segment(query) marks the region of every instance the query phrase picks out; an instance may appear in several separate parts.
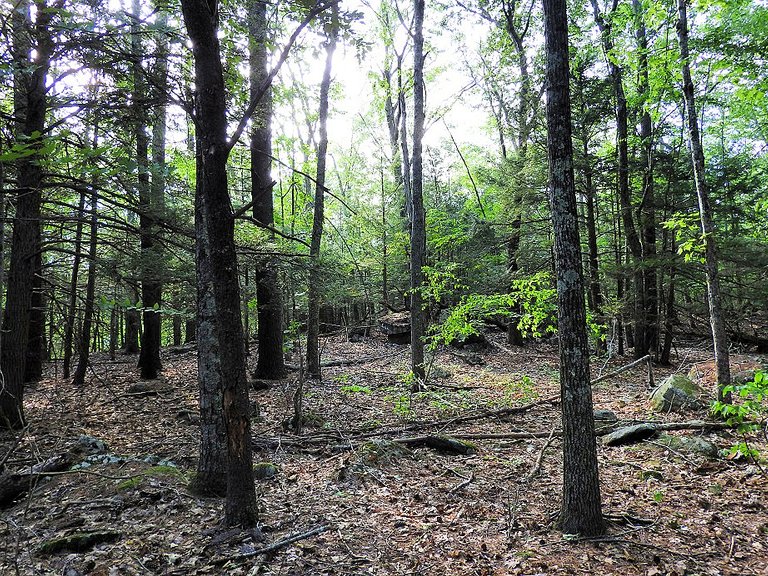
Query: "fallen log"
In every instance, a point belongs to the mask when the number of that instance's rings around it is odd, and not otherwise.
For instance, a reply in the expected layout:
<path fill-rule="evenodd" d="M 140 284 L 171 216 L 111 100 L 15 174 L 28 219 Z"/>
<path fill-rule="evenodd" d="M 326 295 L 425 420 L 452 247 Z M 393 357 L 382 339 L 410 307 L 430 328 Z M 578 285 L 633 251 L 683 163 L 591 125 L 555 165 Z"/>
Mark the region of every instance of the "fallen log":
<path fill-rule="evenodd" d="M 67 469 L 75 462 L 71 452 L 66 452 L 55 456 L 37 464 L 19 472 L 0 476 L 0 507 L 5 507 L 13 502 L 34 488 L 37 483 L 49 473 L 54 472 L 59 472 Z"/>

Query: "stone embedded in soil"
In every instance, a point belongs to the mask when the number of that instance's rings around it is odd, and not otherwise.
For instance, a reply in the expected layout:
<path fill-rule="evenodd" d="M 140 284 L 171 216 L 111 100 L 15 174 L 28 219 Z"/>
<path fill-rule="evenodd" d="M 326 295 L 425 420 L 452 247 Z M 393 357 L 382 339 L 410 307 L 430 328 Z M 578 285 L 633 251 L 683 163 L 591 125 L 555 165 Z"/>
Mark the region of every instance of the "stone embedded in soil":
<path fill-rule="evenodd" d="M 99 544 L 113 541 L 122 536 L 120 532 L 109 530 L 98 531 L 78 532 L 65 536 L 51 539 L 42 543 L 39 549 L 40 554 L 52 554 L 63 551 L 78 552 L 82 552 L 90 549 Z"/>
<path fill-rule="evenodd" d="M 678 450 L 700 455 L 713 459 L 719 457 L 719 449 L 717 445 L 699 436 L 681 436 L 662 434 L 658 441 L 662 444 L 674 450 Z"/>
<path fill-rule="evenodd" d="M 667 412 L 701 408 L 702 404 L 699 398 L 702 393 L 701 388 L 689 378 L 681 374 L 673 374 L 663 381 L 661 385 L 655 390 L 651 396 L 651 404 L 654 410 L 658 412 Z"/>
<path fill-rule="evenodd" d="M 613 411 L 606 409 L 597 409 L 593 411 L 594 420 L 602 422 L 614 422 L 618 421 L 618 417 Z"/>
<path fill-rule="evenodd" d="M 279 470 L 275 464 L 268 462 L 261 462 L 254 465 L 253 470 L 255 480 L 266 480 L 272 478 L 276 476 Z"/>
<path fill-rule="evenodd" d="M 654 437 L 658 434 L 657 428 L 651 424 L 645 423 L 621 428 L 607 435 L 602 439 L 605 446 L 616 446 L 635 443 Z"/>

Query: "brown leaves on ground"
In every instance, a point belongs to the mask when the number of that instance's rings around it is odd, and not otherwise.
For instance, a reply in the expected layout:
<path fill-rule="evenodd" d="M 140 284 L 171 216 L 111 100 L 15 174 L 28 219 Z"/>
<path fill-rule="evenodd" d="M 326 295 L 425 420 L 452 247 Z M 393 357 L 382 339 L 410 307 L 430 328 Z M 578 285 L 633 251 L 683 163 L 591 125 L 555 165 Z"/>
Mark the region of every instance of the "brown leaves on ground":
<path fill-rule="evenodd" d="M 547 434 L 559 425 L 559 404 L 543 402 L 524 412 L 500 416 L 501 408 L 523 405 L 558 394 L 557 350 L 550 344 L 536 343 L 512 350 L 494 346 L 478 353 L 486 364 L 470 367 L 459 356 L 442 350 L 433 361 L 430 391 L 413 395 L 407 382 L 407 347 L 390 344 L 378 337 L 351 344 L 335 337 L 324 340 L 324 360 L 374 358 L 370 363 L 324 368 L 323 381 L 306 383 L 304 436 L 298 438 L 283 430 L 292 415 L 294 379 L 251 394 L 260 407 L 253 423 L 257 459 L 275 464 L 278 474 L 258 483 L 263 523 L 259 531 L 228 531 L 220 526 L 221 500 L 194 497 L 185 488 L 194 469 L 199 436 L 195 420 L 197 389 L 194 351 L 164 354 L 164 374 L 149 394 L 136 388 L 135 357 L 97 358 L 85 388 L 79 390 L 60 380 L 51 366 L 49 378 L 27 390 L 28 430 L 4 466 L 12 472 L 66 450 L 84 434 L 106 442 L 108 451 L 75 470 L 42 479 L 33 493 L 4 511 L 0 524 L 0 573 L 77 575 L 170 574 L 498 575 L 507 574 L 768 574 L 768 482 L 757 467 L 747 462 L 706 459 L 652 442 L 613 448 L 598 446 L 604 509 L 611 521 L 609 534 L 600 541 L 568 543 L 554 527 L 559 503 L 561 458 L 559 439 Z M 594 387 L 595 407 L 613 410 L 621 421 L 706 419 L 707 414 L 657 416 L 649 411 L 647 369 L 643 365 Z M 476 454 L 451 457 L 423 447 L 378 461 L 362 458 L 371 438 L 394 439 L 416 434 L 475 435 Z M 79 552 L 42 553 L 46 542 L 73 534 L 119 531 L 119 538 Z M 254 557 L 228 560 L 322 525 L 329 530 Z M 707 359 L 705 352 L 681 349 L 679 372 Z M 339 473 L 352 462 L 364 461 L 366 473 L 350 479 Z M 738 441 L 729 432 L 705 435 L 723 449 Z M 613 370 L 624 362 L 620 359 L 593 364 L 593 376 Z M 15 437 L 4 432 L 1 458 L 11 451 Z M 514 438 L 512 433 L 546 433 L 538 438 Z M 656 382 L 668 372 L 655 369 Z M 540 460 L 540 473 L 528 479 Z M 490 337 L 502 346 L 502 334 Z"/>

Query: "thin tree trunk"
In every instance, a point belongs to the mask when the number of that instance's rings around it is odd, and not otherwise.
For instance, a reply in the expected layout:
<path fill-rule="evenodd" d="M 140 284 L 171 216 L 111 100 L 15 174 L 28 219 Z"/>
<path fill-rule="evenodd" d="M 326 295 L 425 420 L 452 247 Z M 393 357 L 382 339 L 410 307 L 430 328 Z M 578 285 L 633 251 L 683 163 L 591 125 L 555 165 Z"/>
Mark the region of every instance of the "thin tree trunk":
<path fill-rule="evenodd" d="M 641 300 L 644 309 L 641 314 L 644 322 L 643 341 L 640 348 L 648 353 L 656 354 L 658 342 L 658 301 L 656 249 L 656 230 L 655 199 L 653 175 L 653 148 L 652 119 L 647 105 L 649 96 L 648 43 L 641 0 L 632 0 L 636 19 L 636 35 L 638 46 L 638 63 L 639 73 L 638 92 L 642 102 L 642 113 L 640 125 L 641 152 L 640 159 L 642 170 L 642 198 L 640 203 L 638 219 L 641 231 L 642 269 L 643 296 Z"/>
<path fill-rule="evenodd" d="M 77 220 L 74 243 L 73 247 L 74 253 L 73 266 L 70 280 L 68 300 L 65 322 L 65 329 L 63 343 L 63 379 L 69 379 L 71 366 L 73 335 L 77 312 L 78 280 L 80 264 L 81 264 L 82 235 L 86 195 L 86 189 L 83 187 L 80 192 L 80 197 L 77 212 L 75 216 Z"/>
<path fill-rule="evenodd" d="M 425 349 L 426 317 L 421 289 L 424 282 L 423 266 L 426 258 L 426 227 L 423 194 L 423 165 L 422 154 L 425 119 L 424 47 L 423 26 L 424 22 L 425 0 L 414 0 L 414 32 L 413 36 L 414 66 L 413 88 L 414 92 L 414 113 L 411 199 L 412 207 L 411 211 L 410 296 L 411 330 L 411 371 L 413 375 L 413 387 L 415 391 L 421 390 L 424 384 L 425 372 L 424 353 Z"/>
<path fill-rule="evenodd" d="M 723 388 L 731 383 L 729 360 L 728 340 L 721 308 L 717 253 L 714 234 L 715 230 L 705 175 L 705 158 L 699 130 L 693 84 L 690 69 L 690 57 L 688 43 L 688 26 L 686 0 L 678 0 L 678 10 L 679 18 L 677 26 L 678 37 L 680 46 L 683 83 L 683 92 L 686 106 L 689 143 L 693 168 L 694 180 L 699 208 L 702 235 L 705 248 L 705 264 L 710 321 L 714 347 L 714 354 L 718 380 L 718 400 L 730 403 L 732 395 L 723 393 Z"/>
<path fill-rule="evenodd" d="M 568 24 L 565 0 L 543 0 L 546 54 L 548 155 L 549 159 L 549 190 L 554 232 L 558 299 L 558 328 L 560 343 L 560 372 L 563 432 L 563 494 L 560 522 L 563 533 L 590 536 L 602 534 L 605 530 L 601 509 L 600 491 L 595 440 L 584 295 L 573 166 L 568 54 Z"/>
<path fill-rule="evenodd" d="M 87 278 L 82 330 L 80 336 L 78 362 L 73 378 L 73 385 L 80 387 L 84 384 L 85 376 L 89 362 L 91 334 L 93 323 L 95 296 L 96 266 L 97 248 L 98 198 L 95 185 L 91 191 L 90 206 L 89 253 L 88 251 L 89 265 Z"/>
<path fill-rule="evenodd" d="M 530 20 L 520 30 L 516 22 L 517 16 L 516 12 L 517 4 L 516 0 L 504 4 L 505 28 L 513 43 L 520 73 L 520 89 L 518 97 L 518 107 L 516 112 L 518 132 L 517 137 L 517 156 L 515 160 L 518 165 L 518 174 L 524 174 L 527 160 L 528 141 L 530 136 L 529 117 L 529 111 L 531 100 L 531 80 L 528 64 L 527 54 L 524 42 Z M 522 217 L 524 209 L 524 192 L 525 182 L 519 182 L 515 186 L 513 201 L 513 213 L 510 236 L 507 241 L 507 248 L 508 270 L 513 280 L 519 270 L 518 255 L 521 240 L 522 226 Z M 508 343 L 519 346 L 523 345 L 523 337 L 517 323 L 513 317 L 508 324 L 507 339 Z M 513 309 L 517 315 L 522 314 L 522 307 L 518 302 Z"/>
<path fill-rule="evenodd" d="M 307 374 L 313 378 L 320 378 L 321 374 L 319 344 L 321 297 L 321 273 L 319 260 L 324 218 L 324 202 L 326 171 L 326 160 L 328 143 L 327 124 L 331 78 L 332 59 L 336 47 L 338 27 L 336 7 L 334 9 L 333 19 L 326 47 L 326 56 L 325 67 L 321 83 L 318 119 L 319 123 L 319 139 L 317 155 L 316 185 L 313 220 L 310 247 L 310 262 L 308 296 L 309 313 L 307 327 Z"/>
<path fill-rule="evenodd" d="M 28 342 L 25 357 L 25 369 L 23 378 L 25 383 L 36 382 L 41 379 L 46 347 L 45 338 L 45 306 L 43 290 L 43 275 L 41 238 L 39 233 L 36 240 L 37 245 L 34 257 L 34 270 L 31 288 L 31 301 Z"/>
<path fill-rule="evenodd" d="M 276 379 L 284 377 L 286 373 L 283 350 L 284 339 L 283 330 L 283 306 L 276 259 L 272 257 L 265 257 L 257 260 L 255 269 L 258 327 L 258 351 L 256 374 L 257 378 Z M 254 113 L 250 145 L 251 190 L 253 205 L 253 216 L 256 221 L 269 226 L 274 226 L 273 181 L 271 175 L 272 138 L 271 129 L 272 105 L 272 91 L 270 86 L 264 93 Z M 249 21 L 251 71 L 250 76 L 250 98 L 255 98 L 267 76 L 269 35 L 266 0 L 250 0 Z"/>
<path fill-rule="evenodd" d="M 597 0 L 591 0 L 595 20 L 600 30 L 603 47 L 608 65 L 616 103 L 618 179 L 618 192 L 621 216 L 628 247 L 632 256 L 632 270 L 634 291 L 633 314 L 634 319 L 633 332 L 634 352 L 635 358 L 641 358 L 647 354 L 645 333 L 647 322 L 645 315 L 642 256 L 641 240 L 634 222 L 629 177 L 628 140 L 628 113 L 627 102 L 623 84 L 623 71 L 611 55 L 614 49 L 611 27 L 599 10 Z"/>
<path fill-rule="evenodd" d="M 141 336 L 141 347 L 138 362 L 142 379 L 153 379 L 157 377 L 161 368 L 160 354 L 161 324 L 160 308 L 162 297 L 162 286 L 160 277 L 161 259 L 156 242 L 157 229 L 156 222 L 161 207 L 164 186 L 165 126 L 165 106 L 158 108 L 153 130 L 152 146 L 153 166 L 149 163 L 150 143 L 147 131 L 149 116 L 146 112 L 145 96 L 149 90 L 142 65 L 143 50 L 138 23 L 132 27 L 132 51 L 134 71 L 134 114 L 137 157 L 141 259 L 141 291 L 143 328 Z M 161 36 L 157 52 L 157 75 L 152 91 L 163 100 L 167 73 L 166 55 L 167 43 Z M 134 23 L 140 21 L 140 0 L 133 0 Z M 162 10 L 157 25 L 164 26 Z"/>

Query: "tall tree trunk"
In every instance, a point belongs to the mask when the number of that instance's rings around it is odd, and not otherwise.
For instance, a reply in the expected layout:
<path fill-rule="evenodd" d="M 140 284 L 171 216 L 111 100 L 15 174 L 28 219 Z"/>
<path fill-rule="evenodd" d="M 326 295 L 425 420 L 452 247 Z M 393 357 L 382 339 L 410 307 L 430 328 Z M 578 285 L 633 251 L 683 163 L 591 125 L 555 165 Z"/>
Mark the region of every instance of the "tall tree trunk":
<path fill-rule="evenodd" d="M 73 386 L 83 386 L 87 369 L 89 362 L 91 337 L 93 322 L 95 303 L 96 266 L 97 250 L 98 198 L 95 185 L 93 186 L 90 198 L 90 210 L 89 249 L 88 256 L 89 260 L 82 328 L 79 341 L 78 352 L 78 363 L 73 378 Z"/>
<path fill-rule="evenodd" d="M 324 202 L 326 171 L 326 161 L 328 142 L 327 127 L 332 61 L 336 46 L 338 29 L 337 8 L 334 7 L 333 18 L 326 48 L 326 61 L 320 88 L 320 96 L 318 117 L 319 125 L 319 140 L 317 154 L 316 187 L 310 249 L 310 262 L 308 296 L 308 305 L 309 309 L 307 335 L 307 372 L 310 377 L 317 378 L 321 377 L 319 344 L 321 297 L 321 288 L 320 251 L 324 218 Z"/>
<path fill-rule="evenodd" d="M 717 368 L 718 386 L 718 400 L 726 402 L 731 402 L 731 395 L 723 393 L 723 388 L 731 383 L 729 360 L 728 340 L 721 308 L 717 253 L 714 234 L 715 231 L 705 174 L 705 161 L 703 147 L 699 131 L 694 90 L 690 69 L 690 58 L 688 42 L 688 26 L 686 0 L 678 0 L 678 16 L 677 30 L 680 47 L 683 87 L 687 116 L 687 126 L 694 178 L 694 182 L 698 201 L 702 236 L 705 247 L 705 263 L 707 290 L 711 329 L 713 337 L 715 363 Z"/>
<path fill-rule="evenodd" d="M 599 10 L 597 0 L 591 0 L 595 20 L 599 27 L 615 97 L 617 132 L 618 188 L 621 216 L 628 247 L 632 256 L 632 270 L 634 290 L 633 315 L 634 319 L 633 334 L 635 358 L 641 358 L 647 354 L 645 331 L 647 324 L 644 300 L 645 295 L 642 259 L 643 254 L 641 241 L 634 221 L 629 176 L 628 139 L 628 114 L 627 101 L 623 85 L 623 72 L 613 56 L 614 46 L 611 27 Z"/>
<path fill-rule="evenodd" d="M 133 0 L 134 22 L 131 41 L 133 62 L 134 95 L 133 99 L 137 158 L 141 260 L 140 266 L 142 313 L 143 328 L 141 336 L 141 346 L 138 365 L 142 379 L 153 379 L 157 377 L 161 368 L 160 354 L 161 334 L 161 316 L 159 312 L 162 298 L 162 287 L 160 275 L 161 261 L 156 244 L 157 227 L 156 222 L 159 214 L 164 185 L 165 113 L 165 107 L 161 106 L 157 111 L 157 116 L 154 123 L 152 145 L 153 167 L 149 163 L 150 143 L 147 131 L 149 116 L 146 111 L 147 105 L 146 97 L 150 90 L 145 78 L 147 71 L 143 70 L 142 62 L 144 53 L 138 23 L 141 19 L 141 2 Z M 167 43 L 161 36 L 157 52 L 158 63 L 156 67 L 158 72 L 152 90 L 161 102 L 166 96 L 160 93 L 166 80 L 167 72 L 166 54 Z M 158 25 L 163 27 L 164 14 L 161 10 Z"/>
<path fill-rule="evenodd" d="M 216 328 L 217 324 L 216 303 L 211 271 L 210 250 L 204 228 L 203 198 L 199 189 L 195 197 L 195 222 L 196 236 L 195 253 L 197 284 L 197 315 L 193 340 L 197 340 L 199 397 L 201 424 L 200 451 L 196 472 L 189 489 L 198 494 L 224 496 L 227 490 L 227 436 L 223 408 L 223 388 L 219 338 Z M 198 141 L 196 148 L 197 173 L 202 175 L 205 169 L 202 156 L 202 142 Z M 187 338 L 192 324 L 187 322 Z"/>
<path fill-rule="evenodd" d="M 423 31 L 425 4 L 425 0 L 414 0 L 414 31 L 413 35 L 414 73 L 413 85 L 414 93 L 414 111 L 411 196 L 410 265 L 411 361 L 411 371 L 413 375 L 413 389 L 417 391 L 422 389 L 425 376 L 424 354 L 425 346 L 426 320 L 422 292 L 424 280 L 423 266 L 426 258 L 426 227 L 423 194 L 423 176 L 422 143 L 424 134 L 425 118 L 424 43 Z"/>
<path fill-rule="evenodd" d="M 642 112 L 640 126 L 641 149 L 640 160 L 642 171 L 642 196 L 639 208 L 640 235 L 643 265 L 642 269 L 643 279 L 642 316 L 644 320 L 644 340 L 641 344 L 641 349 L 648 353 L 656 354 L 658 345 L 658 301 L 656 249 L 656 230 L 655 197 L 653 175 L 653 148 L 652 119 L 648 108 L 649 92 L 648 43 L 641 0 L 633 0 L 633 8 L 636 20 L 636 35 L 638 46 L 638 62 L 639 74 L 638 91 L 642 104 Z"/>
<path fill-rule="evenodd" d="M 563 494 L 560 522 L 563 533 L 590 536 L 602 534 L 605 528 L 601 510 L 600 491 L 595 440 L 583 282 L 574 179 L 569 85 L 568 26 L 565 0 L 543 0 L 546 54 L 548 154 L 549 162 L 549 190 L 554 234 L 558 300 L 558 327 L 560 343 L 560 371 L 563 435 Z"/>
<path fill-rule="evenodd" d="M 32 25 L 29 2 L 17 3 L 12 16 L 14 35 L 13 56 L 16 66 L 14 77 L 15 114 L 17 118 L 16 138 L 32 153 L 17 160 L 17 197 L 12 239 L 6 299 L 2 325 L 3 338 L 0 353 L 0 370 L 4 378 L 4 384 L 0 389 L 0 428 L 19 428 L 24 425 L 23 402 L 25 367 L 32 307 L 32 295 L 37 257 L 40 251 L 40 213 L 43 176 L 41 151 L 48 103 L 45 83 L 54 47 L 50 24 L 56 12 L 55 7 L 47 8 L 44 2 L 37 4 L 36 22 Z"/>
<path fill-rule="evenodd" d="M 259 259 L 256 263 L 255 272 L 258 326 L 258 351 L 256 374 L 257 378 L 276 379 L 284 377 L 286 372 L 283 350 L 283 306 L 276 259 L 270 256 Z M 253 205 L 253 217 L 258 223 L 274 226 L 273 183 L 271 175 L 272 136 L 271 134 L 272 93 L 271 85 L 260 99 L 253 118 L 250 145 L 251 190 Z M 251 100 L 256 97 L 268 74 L 268 45 L 270 38 L 268 27 L 267 0 L 250 0 L 249 23 L 251 68 L 250 73 L 250 88 Z"/>
<path fill-rule="evenodd" d="M 224 522 L 229 525 L 252 526 L 259 520 L 252 465 L 250 411 L 240 308 L 240 296 L 234 235 L 234 216 L 228 190 L 226 165 L 229 152 L 227 137 L 226 95 L 218 34 L 218 5 L 204 0 L 182 0 L 182 13 L 192 45 L 195 69 L 195 100 L 194 117 L 198 142 L 198 169 L 196 181 L 196 254 L 201 260 L 198 264 L 198 288 L 213 294 L 206 300 L 215 306 L 213 318 L 200 313 L 198 340 L 198 366 L 205 366 L 216 361 L 210 356 L 212 347 L 218 346 L 218 360 L 221 370 L 213 377 L 220 377 L 220 390 L 207 390 L 208 383 L 201 378 L 201 395 L 208 394 L 209 400 L 215 402 L 217 394 L 221 394 L 227 443 L 227 491 Z M 203 338 L 209 338 L 212 343 L 201 347 Z"/>
<path fill-rule="evenodd" d="M 524 42 L 531 16 L 521 30 L 516 22 L 517 16 L 517 0 L 503 3 L 505 19 L 505 28 L 513 43 L 518 62 L 520 77 L 520 88 L 516 113 L 517 127 L 517 154 L 515 160 L 518 165 L 518 174 L 524 174 L 527 161 L 527 151 L 530 134 L 529 111 L 531 103 L 531 80 L 528 64 L 527 54 Z M 507 250 L 508 270 L 513 280 L 519 269 L 518 254 L 521 240 L 522 226 L 522 216 L 524 211 L 525 187 L 525 182 L 515 183 L 513 202 L 513 212 L 510 235 L 507 241 Z M 523 338 L 517 322 L 512 318 L 508 324 L 507 339 L 508 343 L 519 346 L 523 344 Z M 522 307 L 518 302 L 514 311 L 518 314 L 522 314 Z"/>

